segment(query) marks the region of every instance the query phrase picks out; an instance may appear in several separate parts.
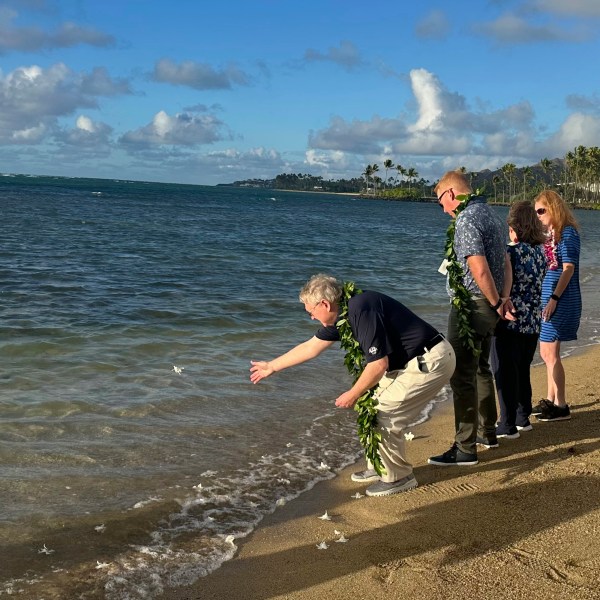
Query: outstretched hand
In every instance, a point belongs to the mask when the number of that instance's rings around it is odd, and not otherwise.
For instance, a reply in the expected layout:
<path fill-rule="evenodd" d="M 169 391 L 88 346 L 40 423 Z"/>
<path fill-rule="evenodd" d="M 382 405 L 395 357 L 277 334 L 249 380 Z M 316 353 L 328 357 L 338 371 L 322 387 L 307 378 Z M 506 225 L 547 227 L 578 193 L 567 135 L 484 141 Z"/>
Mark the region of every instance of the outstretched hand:
<path fill-rule="evenodd" d="M 271 375 L 274 371 L 269 362 L 265 361 L 251 361 L 251 365 L 250 372 L 251 372 L 250 379 L 253 384 L 257 383 L 261 380 Z"/>
<path fill-rule="evenodd" d="M 346 408 L 353 408 L 357 400 L 355 396 L 351 391 L 347 391 L 342 394 L 336 399 L 335 404 L 337 407 Z"/>

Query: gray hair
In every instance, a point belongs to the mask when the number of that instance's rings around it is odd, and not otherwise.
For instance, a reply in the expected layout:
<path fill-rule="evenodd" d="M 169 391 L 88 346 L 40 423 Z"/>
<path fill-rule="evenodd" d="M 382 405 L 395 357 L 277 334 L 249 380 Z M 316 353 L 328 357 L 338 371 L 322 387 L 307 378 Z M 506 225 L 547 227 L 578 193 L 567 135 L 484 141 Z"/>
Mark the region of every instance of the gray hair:
<path fill-rule="evenodd" d="M 310 278 L 306 284 L 302 288 L 299 295 L 300 301 L 304 303 L 315 304 L 322 300 L 326 300 L 332 304 L 339 304 L 342 295 L 343 287 L 342 283 L 334 277 L 324 274 L 316 274 Z"/>

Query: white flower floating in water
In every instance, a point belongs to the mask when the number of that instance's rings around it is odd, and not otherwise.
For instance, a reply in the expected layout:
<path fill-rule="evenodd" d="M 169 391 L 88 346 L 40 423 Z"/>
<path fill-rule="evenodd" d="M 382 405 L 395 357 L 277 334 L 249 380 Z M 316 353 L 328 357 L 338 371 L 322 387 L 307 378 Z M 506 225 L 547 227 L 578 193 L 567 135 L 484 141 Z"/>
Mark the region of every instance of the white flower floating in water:
<path fill-rule="evenodd" d="M 325 541 L 324 541 L 319 544 L 316 545 L 317 549 L 321 550 L 325 550 L 329 548 Z"/>
<path fill-rule="evenodd" d="M 177 374 L 181 374 L 184 369 L 184 367 L 179 367 L 174 365 L 173 367 L 173 371 Z"/>
<path fill-rule="evenodd" d="M 202 484 L 200 483 L 196 484 L 198 485 L 192 486 L 192 489 L 194 489 L 198 490 L 202 489 Z"/>
<path fill-rule="evenodd" d="M 318 468 L 320 470 L 329 470 L 330 468 L 325 462 L 321 462 L 321 463 Z"/>
<path fill-rule="evenodd" d="M 343 532 L 339 538 L 340 539 L 335 540 L 336 543 L 345 543 L 349 541 L 344 535 Z"/>
<path fill-rule="evenodd" d="M 358 499 L 363 497 L 363 495 L 358 492 L 355 492 L 357 493 L 352 496 L 351 497 L 355 499 Z"/>
<path fill-rule="evenodd" d="M 276 502 L 276 506 L 284 506 L 286 504 L 286 500 L 283 498 L 279 498 Z"/>
<path fill-rule="evenodd" d="M 94 530 L 99 533 L 103 533 L 106 529 L 106 526 L 103 524 L 97 526 L 96 527 L 95 525 Z"/>
<path fill-rule="evenodd" d="M 277 482 L 283 484 L 289 485 L 291 483 L 289 479 L 281 478 L 277 479 Z"/>
<path fill-rule="evenodd" d="M 415 436 L 414 435 L 412 432 L 409 432 L 404 434 L 405 440 L 410 442 L 411 441 L 413 440 Z"/>
<path fill-rule="evenodd" d="M 292 447 L 293 444 L 290 442 L 286 444 L 287 449 L 288 448 Z"/>
<path fill-rule="evenodd" d="M 331 517 L 329 516 L 327 511 L 325 511 L 325 512 L 322 516 L 318 517 L 321 520 L 331 521 Z"/>
<path fill-rule="evenodd" d="M 229 535 L 225 538 L 225 542 L 231 545 L 235 545 L 234 542 L 235 538 L 233 535 Z"/>
<path fill-rule="evenodd" d="M 99 569 L 108 568 L 110 565 L 110 563 L 97 561 L 96 567 L 94 568 Z"/>
<path fill-rule="evenodd" d="M 49 555 L 55 552 L 53 549 L 51 549 L 47 548 L 45 544 L 44 544 L 42 548 L 39 551 L 38 549 L 38 553 L 43 554 Z"/>

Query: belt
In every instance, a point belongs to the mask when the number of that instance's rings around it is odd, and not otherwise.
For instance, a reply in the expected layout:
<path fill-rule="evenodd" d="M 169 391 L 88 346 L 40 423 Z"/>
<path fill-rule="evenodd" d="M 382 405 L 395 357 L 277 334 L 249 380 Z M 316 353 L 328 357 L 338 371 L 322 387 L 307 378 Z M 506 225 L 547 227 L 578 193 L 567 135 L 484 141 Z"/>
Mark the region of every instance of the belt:
<path fill-rule="evenodd" d="M 422 348 L 417 355 L 419 356 L 429 351 L 444 340 L 445 340 L 445 336 L 439 332 L 432 338 L 428 341 L 424 343 Z"/>

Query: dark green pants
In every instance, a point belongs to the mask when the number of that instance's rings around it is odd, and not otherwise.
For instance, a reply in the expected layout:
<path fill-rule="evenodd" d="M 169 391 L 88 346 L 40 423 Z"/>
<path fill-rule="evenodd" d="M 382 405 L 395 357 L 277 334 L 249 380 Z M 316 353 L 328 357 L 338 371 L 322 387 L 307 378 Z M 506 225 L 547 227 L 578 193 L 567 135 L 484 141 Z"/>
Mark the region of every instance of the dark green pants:
<path fill-rule="evenodd" d="M 476 439 L 478 432 L 485 437 L 495 435 L 495 427 L 497 416 L 494 382 L 489 362 L 492 336 L 499 317 L 486 300 L 474 300 L 471 304 L 470 322 L 476 333 L 475 344 L 481 351 L 478 357 L 473 356 L 472 352 L 464 346 L 458 335 L 458 322 L 456 309 L 452 307 L 449 317 L 448 328 L 448 340 L 452 345 L 456 355 L 456 368 L 450 382 L 453 393 L 456 435 L 455 440 L 460 450 L 469 453 L 476 453 Z"/>

